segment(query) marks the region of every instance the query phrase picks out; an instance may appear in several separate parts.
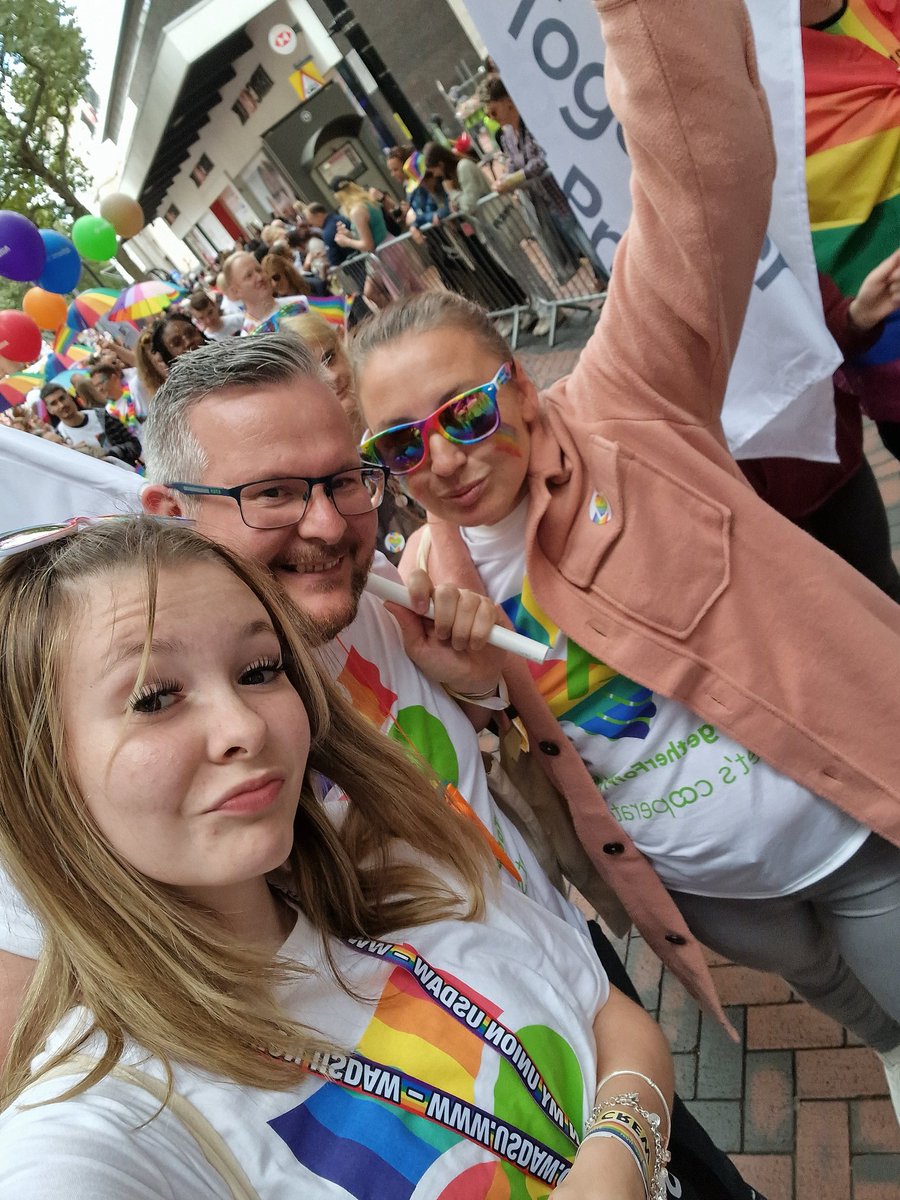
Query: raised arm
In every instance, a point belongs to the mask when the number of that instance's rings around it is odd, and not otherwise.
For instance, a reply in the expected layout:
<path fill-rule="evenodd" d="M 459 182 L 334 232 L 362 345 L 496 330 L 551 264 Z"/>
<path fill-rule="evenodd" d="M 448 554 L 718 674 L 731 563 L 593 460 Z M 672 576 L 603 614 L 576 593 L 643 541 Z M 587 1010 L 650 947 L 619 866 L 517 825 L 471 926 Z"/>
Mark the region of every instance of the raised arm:
<path fill-rule="evenodd" d="M 717 423 L 767 224 L 775 162 L 767 105 L 758 80 L 749 20 L 738 0 L 596 0 L 607 48 L 605 76 L 609 102 L 624 127 L 632 168 L 633 217 L 616 253 L 608 298 L 599 324 L 571 377 L 557 385 L 581 417 L 667 420 L 705 424 Z"/>

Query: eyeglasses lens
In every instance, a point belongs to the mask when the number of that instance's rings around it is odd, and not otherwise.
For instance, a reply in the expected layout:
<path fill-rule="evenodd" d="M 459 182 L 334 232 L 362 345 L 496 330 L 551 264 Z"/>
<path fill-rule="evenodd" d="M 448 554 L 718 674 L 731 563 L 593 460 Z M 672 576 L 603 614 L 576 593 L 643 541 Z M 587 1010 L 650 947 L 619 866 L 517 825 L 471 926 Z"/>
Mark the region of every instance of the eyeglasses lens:
<path fill-rule="evenodd" d="M 302 519 L 310 497 L 310 488 L 306 480 L 298 478 L 265 481 L 242 488 L 240 503 L 245 524 L 257 529 L 282 528 Z M 336 510 L 343 516 L 361 515 L 379 506 L 383 497 L 385 481 L 383 471 L 364 468 L 336 474 L 321 482 Z"/>
<path fill-rule="evenodd" d="M 454 441 L 465 443 L 478 441 L 496 430 L 498 412 L 491 389 L 481 388 L 457 397 L 441 410 L 438 418 L 442 429 L 448 438 Z"/>

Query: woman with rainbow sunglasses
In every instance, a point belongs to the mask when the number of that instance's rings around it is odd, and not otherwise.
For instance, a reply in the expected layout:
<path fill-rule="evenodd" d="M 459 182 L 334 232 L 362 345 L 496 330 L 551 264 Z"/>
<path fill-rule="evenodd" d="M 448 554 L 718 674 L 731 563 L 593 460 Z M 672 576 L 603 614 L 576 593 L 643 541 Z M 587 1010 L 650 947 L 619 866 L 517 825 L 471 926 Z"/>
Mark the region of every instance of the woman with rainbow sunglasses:
<path fill-rule="evenodd" d="M 752 494 L 727 448 L 719 415 L 767 225 L 775 157 L 746 14 L 738 0 L 717 4 L 714 22 L 705 2 L 658 0 L 596 0 L 606 38 L 608 98 L 625 131 L 632 168 L 633 217 L 619 246 L 603 315 L 573 372 L 540 395 L 484 313 L 456 296 L 415 297 L 378 315 L 353 339 L 357 392 L 369 428 L 363 454 L 391 469 L 429 514 L 427 533 L 413 538 L 404 558 L 409 569 L 425 561 L 434 581 L 485 591 L 517 629 L 550 647 L 548 661 L 536 671 L 512 661 L 506 673 L 509 694 L 536 761 L 565 796 L 583 845 L 650 945 L 694 995 L 725 1022 L 701 946 L 742 964 L 782 975 L 800 995 L 878 1050 L 900 1116 L 900 641 L 897 604 Z"/>

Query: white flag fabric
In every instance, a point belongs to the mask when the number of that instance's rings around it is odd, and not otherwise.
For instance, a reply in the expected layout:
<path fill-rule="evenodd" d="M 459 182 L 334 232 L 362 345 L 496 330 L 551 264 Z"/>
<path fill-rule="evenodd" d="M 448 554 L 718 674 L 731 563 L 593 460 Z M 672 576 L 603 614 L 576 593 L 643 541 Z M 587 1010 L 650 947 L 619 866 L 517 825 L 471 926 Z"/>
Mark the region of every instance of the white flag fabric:
<path fill-rule="evenodd" d="M 731 450 L 738 458 L 778 455 L 835 461 L 832 375 L 842 357 L 825 326 L 813 255 L 805 186 L 805 108 L 798 0 L 748 0 L 761 74 L 773 117 L 778 164 L 770 225 L 726 395 L 723 422 Z M 599 19 L 591 0 L 467 0 L 467 7 L 529 129 L 546 151 L 547 161 L 607 269 L 632 211 L 629 189 L 630 165 L 619 125 L 608 106 L 603 78 L 604 49 Z M 710 20 L 715 20 L 715 2 L 710 2 Z"/>
<path fill-rule="evenodd" d="M 140 511 L 140 490 L 144 481 L 137 474 L 25 432 L 0 425 L 0 533 L 46 523 L 60 523 L 74 516 L 96 516 Z"/>

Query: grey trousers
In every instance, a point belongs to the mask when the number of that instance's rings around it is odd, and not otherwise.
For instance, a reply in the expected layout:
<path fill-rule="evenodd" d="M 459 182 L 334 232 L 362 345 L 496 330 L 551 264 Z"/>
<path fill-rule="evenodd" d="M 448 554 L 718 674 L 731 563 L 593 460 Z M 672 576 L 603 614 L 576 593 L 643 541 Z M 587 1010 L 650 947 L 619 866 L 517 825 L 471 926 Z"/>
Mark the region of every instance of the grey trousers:
<path fill-rule="evenodd" d="M 739 964 L 781 975 L 806 1002 L 835 1019 L 877 1051 L 891 1050 L 900 1045 L 900 849 L 872 834 L 847 863 L 815 884 L 784 897 L 759 900 L 713 898 L 672 891 L 673 898 L 695 936 L 707 947 Z"/>

